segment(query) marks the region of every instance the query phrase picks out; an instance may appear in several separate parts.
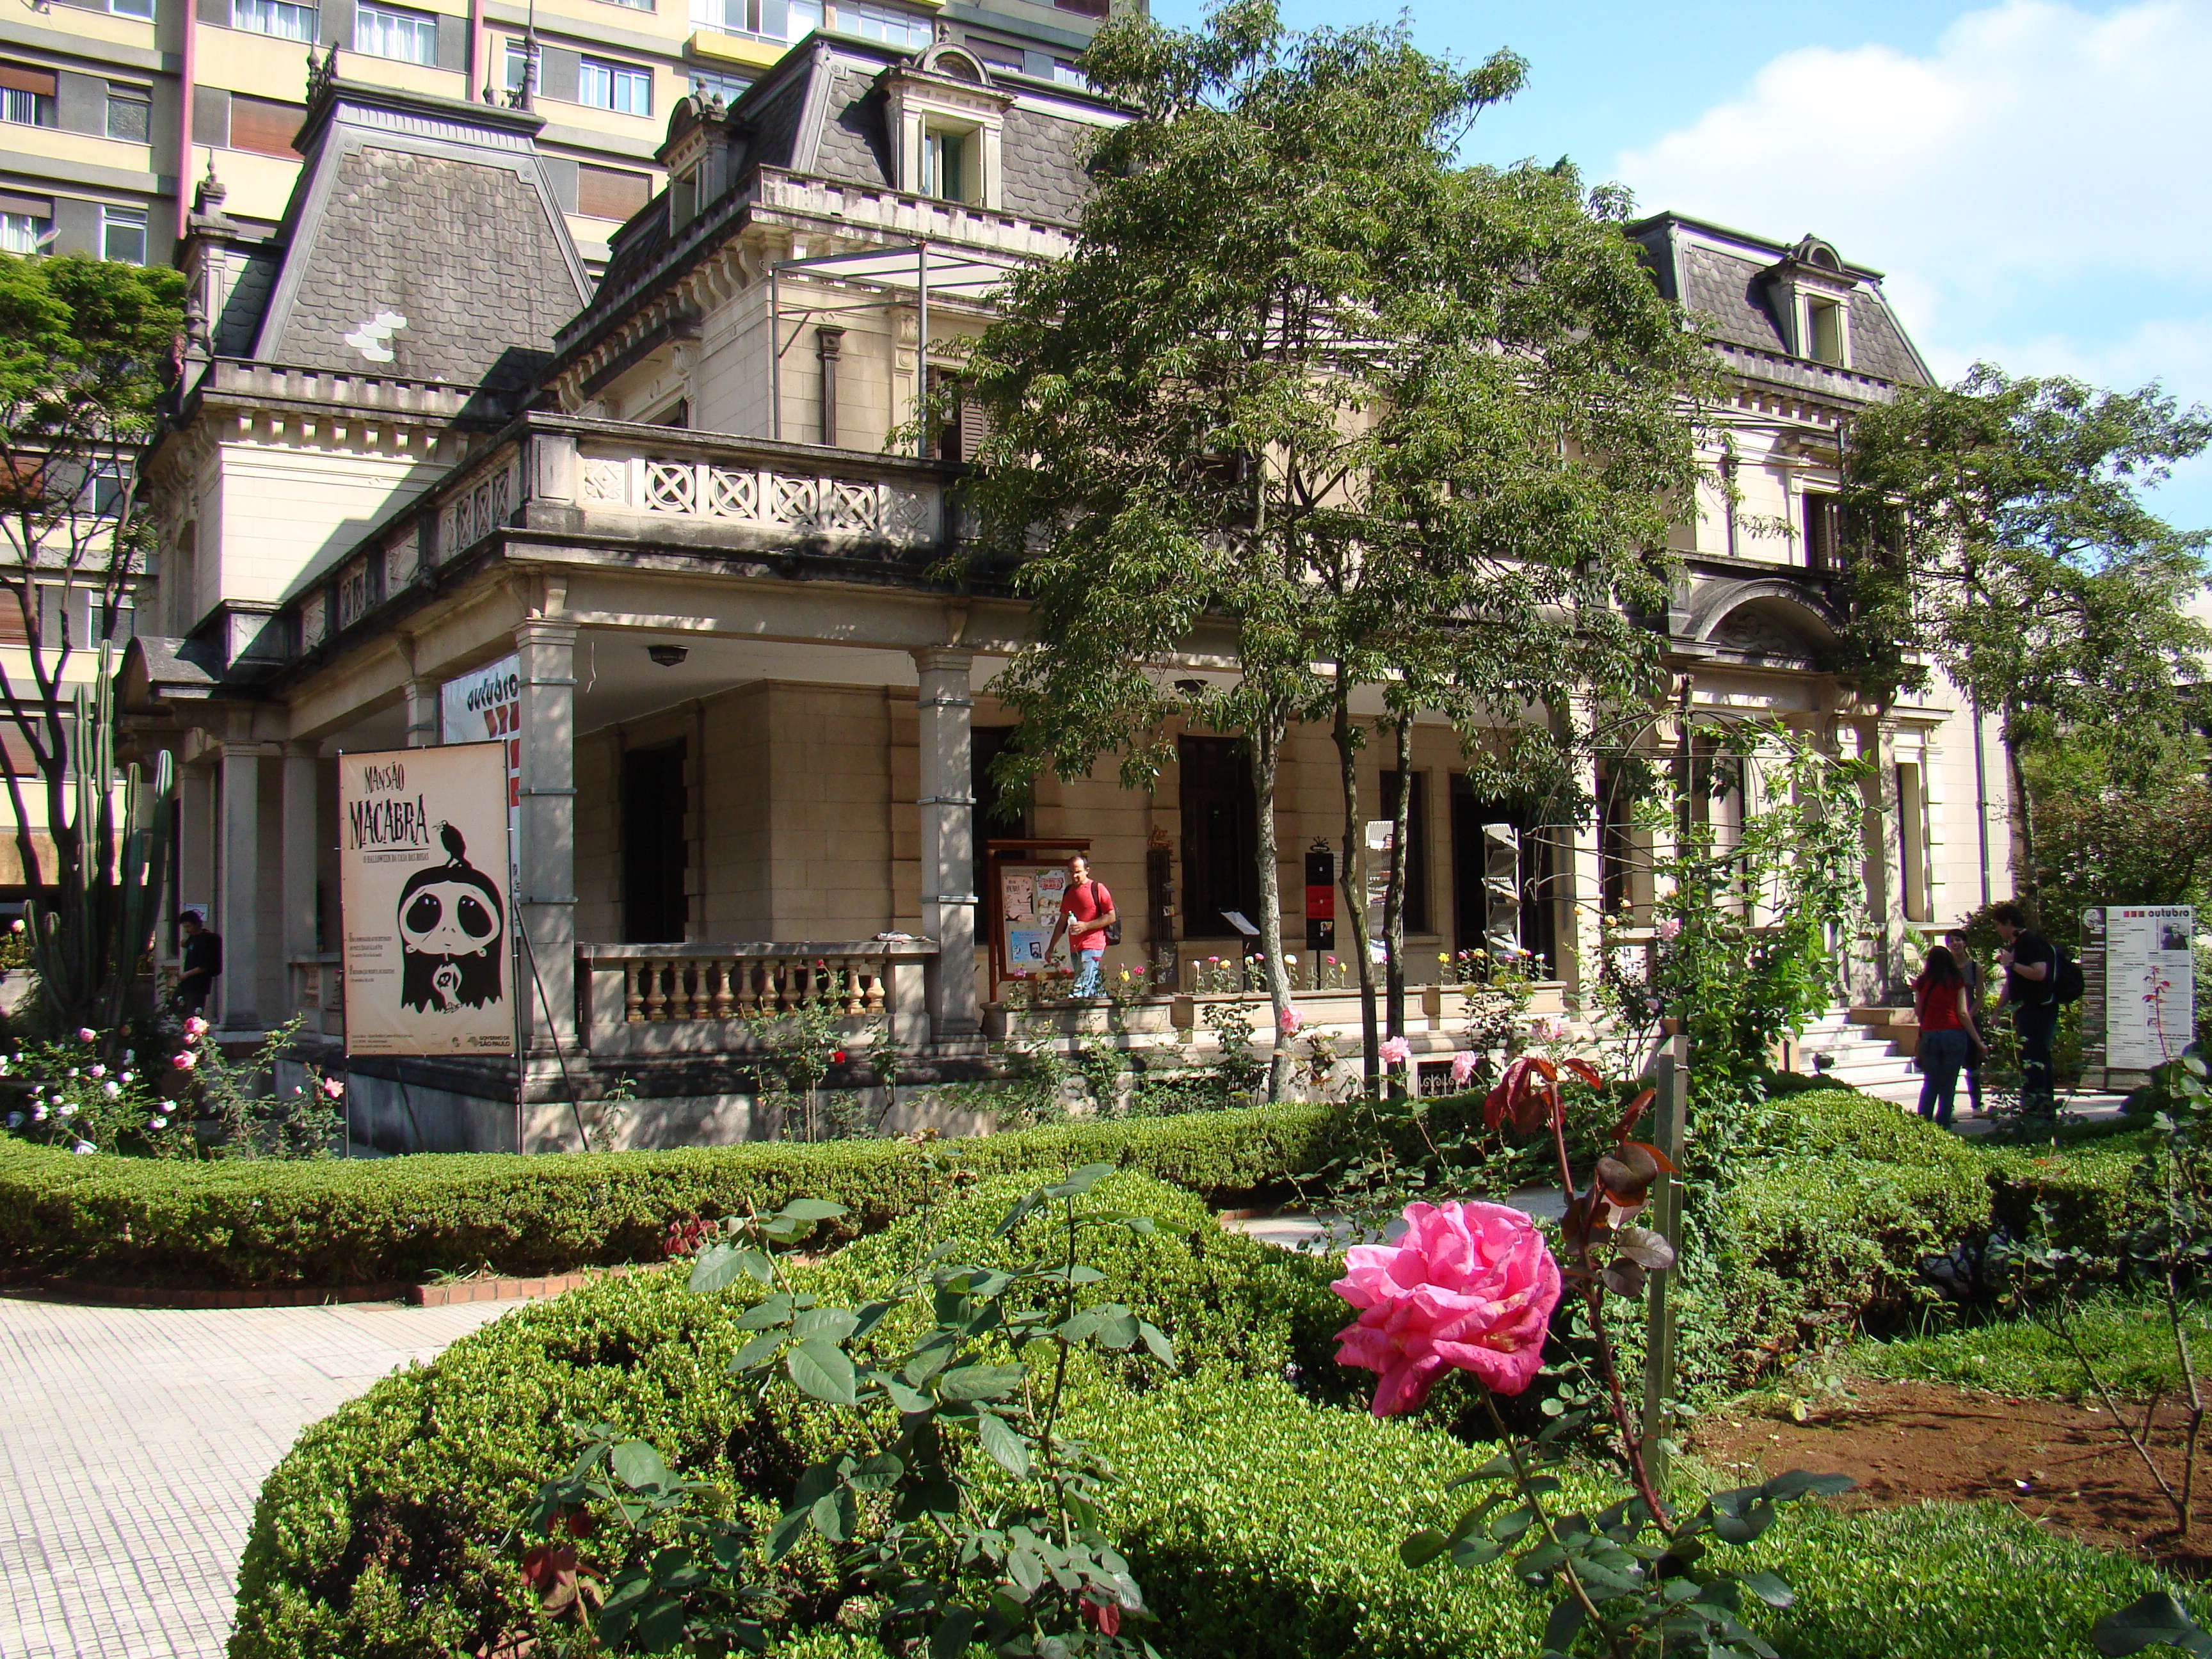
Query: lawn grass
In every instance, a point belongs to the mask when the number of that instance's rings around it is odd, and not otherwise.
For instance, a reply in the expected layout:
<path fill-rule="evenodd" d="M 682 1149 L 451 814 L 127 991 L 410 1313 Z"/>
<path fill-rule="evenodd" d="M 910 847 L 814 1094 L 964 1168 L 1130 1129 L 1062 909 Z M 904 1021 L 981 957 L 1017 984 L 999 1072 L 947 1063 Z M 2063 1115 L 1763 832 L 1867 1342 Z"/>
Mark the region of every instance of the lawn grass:
<path fill-rule="evenodd" d="M 2060 1339 L 2035 1320 L 2016 1317 L 1915 1336 L 1859 1341 L 1844 1357 L 1844 1370 L 1888 1380 L 1931 1382 L 2014 1395 L 2075 1398 L 2089 1389 L 2080 1366 Z M 2155 1389 L 2172 1391 L 2183 1383 L 2164 1305 L 2147 1296 L 2103 1297 L 2081 1305 L 2072 1322 L 2078 1340 L 2095 1362 L 2106 1385 L 2125 1395 L 2142 1396 Z M 2184 1304 L 2185 1330 L 2200 1365 L 2212 1368 L 2212 1304 Z"/>

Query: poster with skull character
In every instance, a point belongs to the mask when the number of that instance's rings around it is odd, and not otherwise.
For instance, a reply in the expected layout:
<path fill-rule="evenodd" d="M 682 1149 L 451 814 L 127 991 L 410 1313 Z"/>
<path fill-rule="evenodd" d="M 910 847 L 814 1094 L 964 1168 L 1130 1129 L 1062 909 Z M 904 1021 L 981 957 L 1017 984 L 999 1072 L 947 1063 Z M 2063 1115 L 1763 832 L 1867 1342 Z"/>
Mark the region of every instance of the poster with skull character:
<path fill-rule="evenodd" d="M 511 968 L 506 744 L 494 742 L 340 756 L 341 897 L 347 1052 L 351 1054 L 511 1054 L 514 1050 L 514 1012 L 509 995 Z"/>

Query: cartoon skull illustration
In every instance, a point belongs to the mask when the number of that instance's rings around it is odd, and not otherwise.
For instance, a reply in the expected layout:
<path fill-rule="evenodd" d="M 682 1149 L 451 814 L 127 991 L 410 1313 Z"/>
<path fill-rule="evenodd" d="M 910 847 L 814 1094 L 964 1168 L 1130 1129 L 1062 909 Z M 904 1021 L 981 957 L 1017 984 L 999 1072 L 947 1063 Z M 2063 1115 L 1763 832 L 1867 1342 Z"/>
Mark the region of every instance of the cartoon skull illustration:
<path fill-rule="evenodd" d="M 456 826 L 444 823 L 439 831 L 448 862 L 416 872 L 404 886 L 398 906 L 402 951 L 402 1005 L 423 1012 L 453 1012 L 462 1007 L 481 1007 L 501 1000 L 501 949 L 503 939 L 503 910 L 498 890 L 489 878 L 466 861 L 465 840 Z"/>

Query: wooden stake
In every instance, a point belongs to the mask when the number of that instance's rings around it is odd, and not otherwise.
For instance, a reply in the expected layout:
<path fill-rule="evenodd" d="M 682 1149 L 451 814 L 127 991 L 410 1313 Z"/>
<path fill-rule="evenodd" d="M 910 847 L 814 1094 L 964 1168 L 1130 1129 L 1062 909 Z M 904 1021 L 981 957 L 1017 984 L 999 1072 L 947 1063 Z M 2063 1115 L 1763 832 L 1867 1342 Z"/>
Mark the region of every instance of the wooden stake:
<path fill-rule="evenodd" d="M 1668 1291 L 1676 1267 L 1652 1275 L 1647 1293 L 1647 1339 L 1641 1449 L 1654 1490 L 1664 1497 L 1668 1485 L 1670 1459 L 1664 1443 L 1669 1426 L 1667 1403 L 1674 1398 L 1676 1316 Z M 1656 1059 L 1655 1142 L 1670 1162 L 1679 1166 L 1682 1157 L 1688 1075 L 1686 1035 L 1676 1035 Z M 1678 1261 L 1680 1249 L 1680 1188 L 1674 1176 L 1662 1174 L 1654 1186 L 1650 1224 L 1676 1250 Z"/>

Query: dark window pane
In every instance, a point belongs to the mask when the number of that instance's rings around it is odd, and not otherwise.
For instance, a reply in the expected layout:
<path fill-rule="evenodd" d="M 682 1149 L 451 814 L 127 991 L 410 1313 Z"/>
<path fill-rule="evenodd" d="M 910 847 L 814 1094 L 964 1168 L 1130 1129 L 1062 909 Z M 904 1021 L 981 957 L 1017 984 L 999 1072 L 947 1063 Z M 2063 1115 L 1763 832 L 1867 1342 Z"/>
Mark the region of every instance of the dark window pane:
<path fill-rule="evenodd" d="M 629 943 L 682 942 L 685 938 L 688 914 L 684 887 L 689 848 L 685 832 L 684 743 L 627 750 L 623 757 L 623 869 L 625 937 Z"/>
<path fill-rule="evenodd" d="M 1220 912 L 1235 909 L 1261 926 L 1257 868 L 1257 817 L 1249 761 L 1241 739 L 1185 737 L 1179 741 L 1181 811 L 1182 823 L 1182 936 L 1187 939 L 1221 939 L 1238 936 Z"/>
<path fill-rule="evenodd" d="M 1409 809 L 1404 928 L 1408 934 L 1431 932 L 1429 898 L 1425 774 L 1414 772 Z M 1399 798 L 1400 775 L 1394 769 L 1382 773 L 1380 816 L 1384 820 L 1395 820 Z"/>

